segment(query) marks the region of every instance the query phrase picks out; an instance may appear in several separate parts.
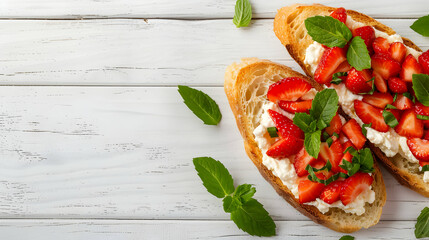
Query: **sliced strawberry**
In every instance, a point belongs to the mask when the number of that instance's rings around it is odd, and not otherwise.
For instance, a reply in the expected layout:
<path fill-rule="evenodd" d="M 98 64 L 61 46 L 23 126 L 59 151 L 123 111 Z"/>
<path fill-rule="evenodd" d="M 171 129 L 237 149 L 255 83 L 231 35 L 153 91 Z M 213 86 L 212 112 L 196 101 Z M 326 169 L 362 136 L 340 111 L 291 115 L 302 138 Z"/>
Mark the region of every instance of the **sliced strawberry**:
<path fill-rule="evenodd" d="M 355 200 L 359 195 L 370 187 L 373 182 L 373 178 L 367 173 L 358 172 L 344 181 L 343 182 L 340 193 L 340 197 L 341 201 L 344 205 L 347 205 Z"/>
<path fill-rule="evenodd" d="M 334 132 L 338 134 L 341 132 L 342 122 L 340 117 L 337 113 L 330 122 L 329 127 L 325 128 L 325 130 L 328 134 L 332 136 Z"/>
<path fill-rule="evenodd" d="M 331 204 L 339 200 L 340 200 L 340 194 L 342 183 L 342 181 L 335 181 L 325 186 L 322 191 L 319 198 L 325 202 L 329 204 Z"/>
<path fill-rule="evenodd" d="M 343 144 L 349 141 L 349 140 L 346 135 L 342 132 L 339 134 L 339 140 L 341 144 Z"/>
<path fill-rule="evenodd" d="M 280 108 L 286 111 L 291 113 L 302 112 L 306 112 L 308 113 L 311 108 L 312 102 L 312 100 L 298 101 L 286 101 L 280 100 L 279 103 L 278 102 Z"/>
<path fill-rule="evenodd" d="M 429 160 L 429 140 L 426 140 L 418 138 L 408 138 L 407 143 L 408 146 L 413 155 L 419 160 L 421 161 L 428 162 Z"/>
<path fill-rule="evenodd" d="M 423 69 L 426 74 L 429 74 L 429 50 L 420 55 L 418 59 L 420 64 L 421 65 Z"/>
<path fill-rule="evenodd" d="M 388 109 L 385 111 L 391 112 L 397 120 L 401 119 L 403 111 L 402 111 L 398 109 Z"/>
<path fill-rule="evenodd" d="M 372 123 L 371 129 L 372 128 L 380 132 L 386 132 L 388 131 L 390 127 L 386 124 L 382 115 L 382 109 L 379 109 L 371 105 L 358 100 L 354 100 L 354 106 L 356 113 L 361 120 L 366 124 Z"/>
<path fill-rule="evenodd" d="M 403 63 L 402 64 L 402 68 L 400 72 L 400 78 L 407 82 L 412 82 L 412 75 L 415 74 L 419 74 L 423 73 L 423 69 L 422 66 L 421 66 L 413 55 L 409 54 L 405 59 Z"/>
<path fill-rule="evenodd" d="M 370 54 L 372 54 L 373 50 L 373 49 L 372 45 L 375 39 L 375 32 L 373 27 L 369 26 L 365 26 L 354 29 L 352 32 L 353 37 L 360 36 L 364 41 Z"/>
<path fill-rule="evenodd" d="M 343 156 L 341 161 L 340 164 L 341 165 L 342 165 L 344 160 L 350 162 L 352 162 L 353 156 L 348 150 Z M 343 152 L 346 151 L 347 148 L 352 147 L 355 149 L 356 149 L 350 141 L 348 141 L 343 144 Z M 344 169 L 340 167 L 338 168 L 341 170 L 339 171 L 347 174 L 347 171 Z"/>
<path fill-rule="evenodd" d="M 287 135 L 275 143 L 267 150 L 266 154 L 271 157 L 273 158 L 280 159 L 291 156 L 298 153 L 303 146 L 303 140 L 295 137 L 291 135 Z"/>
<path fill-rule="evenodd" d="M 424 134 L 422 138 L 422 139 L 427 140 L 429 140 L 429 130 L 424 130 Z"/>
<path fill-rule="evenodd" d="M 390 57 L 396 61 L 400 63 L 402 63 L 407 52 L 407 50 L 403 43 L 398 42 L 394 42 L 390 44 L 389 51 Z"/>
<path fill-rule="evenodd" d="M 361 149 L 364 145 L 366 141 L 366 139 L 362 132 L 362 130 L 360 126 L 355 119 L 350 119 L 342 128 L 342 130 L 351 142 L 357 149 Z"/>
<path fill-rule="evenodd" d="M 304 139 L 304 132 L 298 127 L 294 124 L 292 120 L 291 120 L 285 116 L 273 110 L 269 109 L 268 112 L 275 125 L 279 132 L 279 137 L 284 137 L 288 135 L 291 135 L 299 139 Z"/>
<path fill-rule="evenodd" d="M 330 16 L 344 23 L 346 23 L 347 18 L 347 14 L 345 9 L 341 7 L 342 8 L 338 8 L 331 13 Z"/>
<path fill-rule="evenodd" d="M 378 37 L 373 41 L 373 49 L 376 54 L 379 53 L 384 54 L 388 54 L 389 52 L 390 45 L 386 38 Z"/>
<path fill-rule="evenodd" d="M 395 77 L 393 77 L 388 79 L 388 85 L 390 90 L 394 93 L 404 93 L 408 91 L 407 85 L 406 82 L 405 82 L 399 78 Z"/>
<path fill-rule="evenodd" d="M 396 107 L 396 108 L 400 110 L 404 110 L 411 109 L 413 107 L 413 103 L 412 100 L 406 97 L 402 94 L 398 94 L 397 97 L 397 98 L 393 104 L 392 105 Z"/>
<path fill-rule="evenodd" d="M 314 78 L 318 83 L 323 84 L 329 83 L 332 79 L 332 75 L 334 74 L 336 69 L 345 61 L 346 61 L 346 55 L 344 50 L 338 47 L 334 47 L 326 50 L 324 52 L 318 65 L 314 75 Z"/>
<path fill-rule="evenodd" d="M 371 74 L 369 70 L 357 71 L 356 69 L 352 68 L 348 73 L 347 80 L 346 78 L 345 86 L 351 91 L 356 94 L 368 92 L 372 89 L 372 84 L 369 80 L 371 79 Z"/>
<path fill-rule="evenodd" d="M 401 65 L 396 61 L 392 59 L 387 55 L 379 54 L 374 54 L 371 58 L 371 65 L 374 71 L 380 74 L 383 79 L 388 79 L 397 75 L 401 70 Z"/>
<path fill-rule="evenodd" d="M 346 61 L 344 61 L 344 62 L 340 64 L 336 70 L 334 71 L 335 73 L 340 72 L 347 72 L 352 68 L 350 64 Z"/>
<path fill-rule="evenodd" d="M 376 92 L 371 95 L 364 95 L 363 99 L 363 103 L 364 102 L 368 103 L 376 107 L 384 109 L 385 108 L 387 104 L 392 104 L 393 102 L 393 97 L 388 93 L 380 93 Z"/>
<path fill-rule="evenodd" d="M 296 173 L 297 173 L 298 177 L 300 177 L 308 175 L 308 171 L 305 169 L 310 163 L 310 165 L 316 162 L 316 159 L 309 155 L 303 146 L 302 148 L 295 157 L 294 161 L 294 165 Z M 324 164 L 325 163 L 323 163 L 322 168 Z"/>
<path fill-rule="evenodd" d="M 383 93 L 386 93 L 388 89 L 386 80 L 381 77 L 381 75 L 374 71 L 373 70 L 374 83 L 377 90 Z"/>
<path fill-rule="evenodd" d="M 417 138 L 421 138 L 423 135 L 423 124 L 422 120 L 418 119 L 416 114 L 414 110 L 412 109 L 408 109 L 410 110 L 407 110 L 403 113 L 398 125 L 395 128 L 395 130 L 399 135 L 407 137 Z"/>
<path fill-rule="evenodd" d="M 426 161 L 419 161 L 419 165 L 422 167 L 426 165 L 429 165 L 429 161 L 425 162 Z"/>
<path fill-rule="evenodd" d="M 290 77 L 281 80 L 271 85 L 270 86 L 267 95 L 268 100 L 275 103 L 279 100 L 291 101 L 295 101 L 306 93 L 312 88 L 310 84 L 302 78 L 294 77 Z"/>
<path fill-rule="evenodd" d="M 340 163 L 343 155 L 343 151 L 341 143 L 337 140 L 332 143 L 330 147 L 329 146 L 326 142 L 322 142 L 320 148 L 320 152 L 318 158 L 318 160 L 322 160 L 326 162 L 329 160 L 332 166 L 332 172 L 336 172 L 340 171 L 339 166 Z"/>
<path fill-rule="evenodd" d="M 429 116 L 429 107 L 425 106 L 419 102 L 416 102 L 415 106 L 415 110 L 416 114 L 425 116 Z M 429 120 L 422 120 L 425 127 L 425 128 L 429 128 Z"/>
<path fill-rule="evenodd" d="M 324 184 L 316 182 L 311 181 L 307 179 L 308 180 L 303 180 L 299 182 L 298 187 L 299 201 L 302 205 L 302 203 L 310 202 L 316 200 L 319 196 L 325 186 Z"/>

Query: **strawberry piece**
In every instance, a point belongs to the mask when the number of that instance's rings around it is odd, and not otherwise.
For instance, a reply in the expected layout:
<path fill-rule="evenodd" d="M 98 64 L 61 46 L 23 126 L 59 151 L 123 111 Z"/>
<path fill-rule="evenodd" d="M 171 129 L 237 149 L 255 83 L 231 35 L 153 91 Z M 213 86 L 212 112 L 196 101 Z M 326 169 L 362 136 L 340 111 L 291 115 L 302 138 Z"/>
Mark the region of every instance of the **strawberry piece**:
<path fill-rule="evenodd" d="M 371 79 L 371 74 L 369 70 L 357 71 L 356 69 L 352 68 L 348 73 L 347 80 L 346 78 L 345 86 L 351 91 L 356 94 L 361 93 L 369 92 L 372 88 L 372 83 L 368 81 Z"/>
<path fill-rule="evenodd" d="M 422 139 L 427 140 L 429 140 L 429 130 L 424 130 L 424 134 L 422 138 Z"/>
<path fill-rule="evenodd" d="M 334 47 L 326 50 L 324 52 L 318 65 L 314 75 L 314 78 L 318 83 L 323 84 L 329 83 L 332 79 L 332 75 L 334 74 L 336 69 L 345 61 L 346 61 L 346 55 L 344 50 L 338 47 Z"/>
<path fill-rule="evenodd" d="M 342 130 L 351 142 L 357 149 L 361 149 L 364 145 L 366 141 L 366 139 L 362 132 L 361 126 L 359 125 L 355 119 L 350 119 L 342 128 Z"/>
<path fill-rule="evenodd" d="M 278 102 L 280 108 L 286 111 L 291 113 L 302 112 L 306 112 L 308 113 L 311 108 L 312 102 L 312 100 L 298 101 L 286 101 L 280 100 L 279 103 Z"/>
<path fill-rule="evenodd" d="M 381 54 L 388 54 L 389 52 L 390 45 L 386 38 L 378 37 L 373 41 L 373 49 L 376 54 L 378 53 Z"/>
<path fill-rule="evenodd" d="M 418 138 L 410 138 L 407 140 L 407 144 L 409 148 L 412 153 L 417 159 L 421 161 L 428 162 L 429 160 L 429 140 L 422 139 Z"/>
<path fill-rule="evenodd" d="M 374 71 L 373 73 L 374 81 L 375 86 L 377 90 L 383 93 L 386 93 L 388 89 L 386 80 L 384 80 L 381 76 L 381 75 Z"/>
<path fill-rule="evenodd" d="M 370 187 L 373 182 L 373 178 L 367 173 L 358 172 L 344 181 L 343 182 L 340 193 L 340 197 L 341 201 L 344 205 L 347 205 L 355 200 L 359 195 Z"/>
<path fill-rule="evenodd" d="M 347 162 L 352 162 L 353 155 L 348 151 L 343 155 L 341 162 L 340 161 L 340 165 L 342 165 L 344 160 L 349 161 Z M 343 145 L 343 152 L 349 147 L 354 147 L 352 148 L 356 149 L 351 142 L 352 141 L 346 141 Z M 338 168 L 341 170 L 339 171 L 347 174 L 347 171 L 344 169 L 340 167 Z"/>
<path fill-rule="evenodd" d="M 282 159 L 298 153 L 303 146 L 303 140 L 295 137 L 291 135 L 287 135 L 275 143 L 267 150 L 266 154 L 271 157 L 274 158 L 278 159 Z"/>
<path fill-rule="evenodd" d="M 415 74 L 419 74 L 423 73 L 423 69 L 422 66 L 421 66 L 413 55 L 409 54 L 405 59 L 403 63 L 402 64 L 402 68 L 400 72 L 400 78 L 407 82 L 412 82 L 412 75 Z"/>
<path fill-rule="evenodd" d="M 401 70 L 401 65 L 396 61 L 392 59 L 387 55 L 379 54 L 374 54 L 371 58 L 371 65 L 374 71 L 380 74 L 383 79 L 388 79 L 397 75 Z"/>
<path fill-rule="evenodd" d="M 298 152 L 298 153 L 295 157 L 294 161 L 294 165 L 296 173 L 297 173 L 298 177 L 300 177 L 308 175 L 308 171 L 305 169 L 309 164 L 311 165 L 316 162 L 316 159 L 308 154 L 304 147 Z M 325 163 L 323 163 L 322 168 L 324 164 Z"/>
<path fill-rule="evenodd" d="M 299 127 L 294 124 L 292 120 L 291 120 L 285 116 L 273 110 L 269 109 L 268 112 L 275 125 L 279 132 L 279 136 L 283 138 L 284 137 L 288 135 L 291 135 L 299 139 L 304 139 L 304 133 Z"/>
<path fill-rule="evenodd" d="M 429 161 L 427 162 L 423 161 L 419 161 L 419 165 L 422 167 L 426 165 L 429 165 Z"/>
<path fill-rule="evenodd" d="M 388 49 L 391 58 L 400 63 L 402 63 L 407 52 L 407 50 L 403 43 L 398 42 L 394 42 L 390 44 L 389 51 Z"/>
<path fill-rule="evenodd" d="M 267 95 L 268 100 L 275 103 L 279 100 L 291 101 L 295 101 L 306 93 L 312 88 L 310 84 L 302 78 L 294 77 L 290 77 L 281 80 L 271 85 L 270 86 Z"/>
<path fill-rule="evenodd" d="M 413 103 L 412 100 L 406 97 L 402 94 L 398 94 L 397 97 L 397 98 L 393 104 L 392 105 L 396 107 L 396 108 L 400 110 L 404 110 L 411 109 L 413 107 Z"/>
<path fill-rule="evenodd" d="M 334 132 L 338 134 L 341 132 L 342 122 L 340 117 L 337 113 L 333 118 L 330 123 L 329 125 L 325 130 L 328 134 L 332 136 Z"/>
<path fill-rule="evenodd" d="M 395 128 L 395 130 L 399 135 L 407 137 L 417 138 L 421 138 L 423 135 L 423 124 L 422 120 L 418 119 L 416 114 L 414 110 L 412 109 L 408 109 L 410 110 L 407 110 L 403 113 L 398 125 Z"/>
<path fill-rule="evenodd" d="M 349 140 L 343 132 L 340 132 L 339 136 L 339 140 L 341 144 L 343 144 L 347 142 L 348 140 L 349 142 Z"/>
<path fill-rule="evenodd" d="M 320 199 L 329 204 L 331 204 L 339 200 L 340 200 L 340 194 L 342 183 L 342 181 L 335 181 L 325 186 L 322 191 L 320 195 Z"/>
<path fill-rule="evenodd" d="M 419 102 L 416 102 L 415 106 L 415 110 L 416 114 L 425 116 L 429 116 L 429 107 L 425 106 Z M 422 120 L 425 127 L 425 128 L 429 128 L 429 120 Z"/>
<path fill-rule="evenodd" d="M 429 50 L 420 55 L 418 59 L 420 64 L 421 65 L 423 69 L 426 74 L 429 74 Z"/>
<path fill-rule="evenodd" d="M 401 119 L 402 115 L 402 112 L 404 112 L 398 109 L 388 109 L 385 111 L 391 112 L 397 120 Z"/>
<path fill-rule="evenodd" d="M 381 108 L 385 108 L 387 104 L 392 104 L 393 102 L 393 97 L 388 93 L 380 93 L 376 92 L 371 95 L 364 95 L 363 100 L 363 102 L 368 103 L 376 107 Z"/>
<path fill-rule="evenodd" d="M 329 160 L 332 166 L 332 172 L 336 172 L 340 171 L 339 166 L 340 163 L 342 159 L 343 153 L 343 149 L 341 144 L 338 139 L 332 143 L 330 147 L 329 146 L 326 142 L 322 142 L 320 148 L 319 157 L 318 155 L 318 160 L 322 160 L 326 163 Z"/>
<path fill-rule="evenodd" d="M 331 13 L 330 16 L 336 19 L 337 19 L 345 24 L 347 19 L 347 14 L 345 9 L 341 7 L 342 8 L 338 8 Z"/>
<path fill-rule="evenodd" d="M 325 186 L 324 184 L 316 182 L 311 181 L 307 179 L 308 180 L 304 180 L 300 181 L 298 185 L 299 201 L 301 204 L 304 203 L 314 201 L 320 194 Z"/>
<path fill-rule="evenodd" d="M 364 41 L 370 54 L 371 55 L 373 51 L 372 43 L 374 42 L 375 38 L 375 32 L 373 27 L 369 26 L 365 26 L 354 29 L 352 32 L 353 37 L 360 36 Z"/>
<path fill-rule="evenodd" d="M 388 85 L 390 90 L 394 93 L 404 93 L 408 91 L 407 85 L 406 82 L 403 81 L 399 78 L 393 77 L 388 79 Z"/>
<path fill-rule="evenodd" d="M 336 70 L 334 71 L 335 73 L 340 72 L 347 72 L 352 68 L 350 64 L 346 61 L 344 61 L 344 62 L 340 64 Z"/>
<path fill-rule="evenodd" d="M 379 109 L 371 105 L 358 100 L 354 100 L 354 106 L 357 116 L 366 124 L 372 123 L 372 128 L 380 132 L 386 132 L 388 131 L 390 127 L 386 124 L 382 115 L 382 109 Z"/>

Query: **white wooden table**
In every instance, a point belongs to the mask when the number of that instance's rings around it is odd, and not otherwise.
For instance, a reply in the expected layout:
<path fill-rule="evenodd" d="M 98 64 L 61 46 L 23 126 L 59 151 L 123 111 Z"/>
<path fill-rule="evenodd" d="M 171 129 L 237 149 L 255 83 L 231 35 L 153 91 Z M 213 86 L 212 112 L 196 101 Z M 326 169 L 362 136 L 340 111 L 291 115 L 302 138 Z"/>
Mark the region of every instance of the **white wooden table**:
<path fill-rule="evenodd" d="M 256 184 L 256 198 L 262 202 L 275 220 L 278 228 L 278 239 L 337 239 L 343 235 L 313 223 L 287 204 L 260 175 L 245 154 L 242 142 L 223 92 L 223 74 L 226 66 L 242 57 L 266 58 L 299 69 L 276 38 L 272 30 L 272 22 L 277 8 L 297 2 L 289 0 L 251 0 L 255 17 L 249 28 L 236 29 L 232 22 L 235 0 L 6 0 L 0 1 L 0 152 L 0 239 L 82 239 L 249 239 L 248 235 L 237 229 L 222 209 L 220 201 L 206 192 L 192 165 L 192 157 L 210 156 L 223 162 L 234 177 L 236 184 L 247 183 Z M 413 239 L 415 220 L 422 208 L 429 205 L 429 200 L 401 186 L 384 170 L 388 197 L 380 223 L 373 228 L 353 234 L 358 239 Z M 429 2 L 425 0 L 400 0 L 366 1 L 347 0 L 343 1 L 319 1 L 324 4 L 354 9 L 373 16 L 412 40 L 424 50 L 429 48 L 429 40 L 413 32 L 409 27 L 415 19 L 429 13 Z M 189 85 L 205 91 L 217 101 L 224 115 L 219 126 L 205 126 L 184 105 L 177 91 L 177 84 Z"/>

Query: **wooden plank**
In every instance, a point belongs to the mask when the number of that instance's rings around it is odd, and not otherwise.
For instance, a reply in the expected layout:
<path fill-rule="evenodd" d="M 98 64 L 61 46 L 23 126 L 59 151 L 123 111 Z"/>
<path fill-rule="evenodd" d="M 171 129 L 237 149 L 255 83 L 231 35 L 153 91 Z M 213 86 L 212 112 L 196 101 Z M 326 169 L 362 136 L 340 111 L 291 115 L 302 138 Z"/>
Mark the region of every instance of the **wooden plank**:
<path fill-rule="evenodd" d="M 155 85 L 159 86 L 180 84 L 222 86 L 225 67 L 243 57 L 256 57 L 270 59 L 290 66 L 300 71 L 298 65 L 293 61 L 272 31 L 272 20 L 255 20 L 250 28 L 236 29 L 230 20 L 191 21 L 165 20 L 121 20 L 54 21 L 28 21 L 22 20 L 0 21 L 0 26 L 3 30 L 3 36 L 0 40 L 3 52 L 0 56 L 0 85 Z M 382 22 L 396 29 L 400 34 L 413 40 L 424 49 L 428 49 L 429 41 L 409 28 L 413 21 L 409 19 L 398 20 L 384 19 Z"/>
<path fill-rule="evenodd" d="M 252 237 L 237 228 L 232 221 L 185 221 L 181 220 L 173 221 L 169 220 L 165 221 L 142 220 L 138 221 L 124 220 L 120 221 L 108 220 L 0 220 L 0 233 L 4 239 L 28 239 L 29 235 L 34 240 L 56 239 L 69 240 L 67 239 L 80 240 L 100 240 L 113 239 L 117 240 L 134 239 L 221 239 L 261 239 L 256 237 Z M 318 239 L 337 240 L 345 234 L 335 232 L 310 221 L 276 221 L 278 235 L 269 239 L 289 239 L 287 240 Z M 371 228 L 366 230 L 362 230 L 352 234 L 357 239 L 377 239 L 381 240 L 402 239 L 414 239 L 414 221 L 384 221 Z"/>
<path fill-rule="evenodd" d="M 206 126 L 187 109 L 175 87 L 162 88 L 150 87 L 16 87 L 2 86 L 0 90 L 0 153 L 2 157 L 0 164 L 0 218 L 113 218 L 136 219 L 229 219 L 228 215 L 223 212 L 220 200 L 206 192 L 192 165 L 192 157 L 210 156 L 223 162 L 234 177 L 235 184 L 252 183 L 257 188 L 256 198 L 262 202 L 276 220 L 303 220 L 307 219 L 286 203 L 259 174 L 245 154 L 241 137 L 238 132 L 222 88 L 218 87 L 200 88 L 215 99 L 220 106 L 223 118 L 219 126 Z M 386 220 L 413 220 L 428 202 L 425 198 L 399 185 L 389 174 L 384 174 L 388 192 L 388 200 L 382 218 Z"/>
<path fill-rule="evenodd" d="M 118 17 L 141 18 L 175 18 L 196 19 L 219 18 L 232 18 L 234 14 L 235 1 L 185 0 L 181 1 L 161 0 L 129 1 L 131 0 L 115 0 L 103 1 L 81 0 L 68 1 L 66 0 L 42 0 L 35 2 L 31 0 L 4 0 L 1 5 L 0 12 L 0 16 L 4 18 L 59 18 L 64 19 Z M 428 2 L 424 0 L 401 1 L 403 0 L 361 2 L 363 1 L 345 0 L 340 2 L 329 0 L 320 0 L 319 3 L 335 7 L 342 7 L 359 11 L 374 17 L 391 18 L 406 18 L 419 17 L 427 14 Z M 252 0 L 253 11 L 256 18 L 273 18 L 277 10 L 282 7 L 297 3 L 297 1 L 291 0 L 273 0 L 269 1 L 259 0 Z M 315 1 L 307 0 L 298 2 L 305 4 L 313 4 Z"/>

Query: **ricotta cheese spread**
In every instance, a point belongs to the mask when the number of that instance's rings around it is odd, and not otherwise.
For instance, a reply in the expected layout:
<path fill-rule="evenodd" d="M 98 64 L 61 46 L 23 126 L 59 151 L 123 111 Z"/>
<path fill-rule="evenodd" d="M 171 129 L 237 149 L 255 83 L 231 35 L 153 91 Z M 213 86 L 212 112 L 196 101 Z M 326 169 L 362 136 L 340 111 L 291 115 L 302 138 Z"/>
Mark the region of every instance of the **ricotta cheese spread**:
<path fill-rule="evenodd" d="M 425 171 L 424 173 L 423 180 L 425 182 L 429 182 L 429 171 Z M 419 167 L 419 170 L 422 171 L 422 167 Z"/>
<path fill-rule="evenodd" d="M 255 140 L 263 154 L 262 162 L 273 174 L 279 178 L 282 182 L 292 193 L 298 200 L 299 195 L 298 192 L 298 178 L 294 166 L 291 161 L 295 156 L 278 160 L 270 157 L 266 153 L 270 146 L 268 139 L 266 138 L 267 128 L 276 126 L 275 125 L 268 113 L 268 110 L 271 109 L 280 113 L 293 120 L 293 115 L 282 110 L 275 104 L 271 102 L 268 102 L 263 105 L 263 112 L 260 119 L 260 123 L 258 127 L 256 127 L 253 133 L 255 138 Z M 345 207 L 340 200 L 332 204 L 328 204 L 318 198 L 314 201 L 306 203 L 304 204 L 312 205 L 319 209 L 320 212 L 325 213 L 329 211 L 329 208 L 334 207 L 339 208 L 348 213 L 352 213 L 358 215 L 362 215 L 365 211 L 365 202 L 372 203 L 375 201 L 375 192 L 370 188 L 362 193 L 352 202 Z M 316 89 L 312 89 L 302 98 L 313 99 L 316 92 Z"/>

